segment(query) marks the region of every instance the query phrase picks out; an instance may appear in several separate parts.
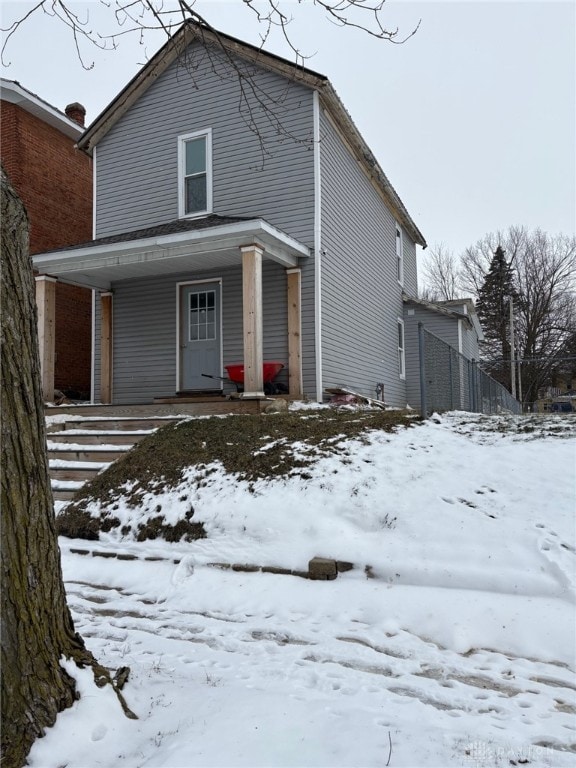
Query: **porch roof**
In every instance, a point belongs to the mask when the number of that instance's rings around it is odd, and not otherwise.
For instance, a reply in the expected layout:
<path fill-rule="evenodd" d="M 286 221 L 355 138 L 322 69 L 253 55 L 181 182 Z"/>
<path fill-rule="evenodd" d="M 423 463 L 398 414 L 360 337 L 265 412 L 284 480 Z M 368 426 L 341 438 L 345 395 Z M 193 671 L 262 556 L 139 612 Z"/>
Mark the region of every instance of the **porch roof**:
<path fill-rule="evenodd" d="M 255 244 L 262 248 L 266 257 L 286 267 L 296 267 L 299 259 L 311 255 L 308 247 L 260 218 L 251 219 L 211 215 L 197 219 L 181 219 L 156 226 L 99 239 L 32 256 L 34 267 L 41 274 L 53 276 L 67 282 L 107 290 L 114 281 L 164 274 L 226 267 L 241 263 L 240 247 Z"/>

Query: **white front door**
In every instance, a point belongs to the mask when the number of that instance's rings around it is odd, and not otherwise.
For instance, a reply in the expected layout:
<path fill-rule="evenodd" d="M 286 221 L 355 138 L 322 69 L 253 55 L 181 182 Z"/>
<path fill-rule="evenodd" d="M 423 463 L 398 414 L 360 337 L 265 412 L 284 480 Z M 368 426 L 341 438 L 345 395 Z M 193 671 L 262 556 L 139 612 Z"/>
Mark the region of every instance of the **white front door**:
<path fill-rule="evenodd" d="M 221 286 L 219 282 L 187 284 L 180 286 L 179 350 L 180 358 L 180 373 L 179 392 L 212 389 L 222 389 L 221 340 Z"/>

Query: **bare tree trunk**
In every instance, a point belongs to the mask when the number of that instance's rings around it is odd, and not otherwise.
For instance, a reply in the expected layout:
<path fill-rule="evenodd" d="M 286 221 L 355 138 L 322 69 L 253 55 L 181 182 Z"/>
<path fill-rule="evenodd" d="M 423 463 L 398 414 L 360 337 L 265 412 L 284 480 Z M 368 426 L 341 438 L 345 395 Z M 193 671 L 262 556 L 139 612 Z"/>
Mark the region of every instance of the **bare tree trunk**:
<path fill-rule="evenodd" d="M 2 554 L 1 593 L 2 619 L 1 642 L 2 681 L 1 692 L 2 724 L 2 768 L 20 768 L 24 763 L 33 741 L 54 723 L 58 712 L 71 705 L 76 697 L 74 680 L 60 666 L 60 657 L 74 657 L 81 665 L 94 661 L 75 629 L 67 604 L 62 577 L 47 462 L 43 404 L 40 386 L 40 374 L 32 268 L 28 252 L 28 220 L 23 206 L 1 168 L 1 256 L 2 358 L 1 362 L 2 458 L 1 496 L 2 512 L 1 540 Z"/>

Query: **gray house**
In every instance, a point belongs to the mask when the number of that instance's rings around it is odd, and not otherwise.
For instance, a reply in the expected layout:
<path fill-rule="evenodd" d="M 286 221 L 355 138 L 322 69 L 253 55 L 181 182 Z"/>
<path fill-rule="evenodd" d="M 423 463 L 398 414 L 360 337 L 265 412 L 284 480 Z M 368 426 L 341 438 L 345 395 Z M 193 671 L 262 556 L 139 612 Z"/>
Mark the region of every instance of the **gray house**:
<path fill-rule="evenodd" d="M 480 360 L 479 343 L 485 339 L 472 299 L 462 299 L 438 302 L 431 302 L 404 295 L 404 317 L 406 352 L 406 393 L 408 405 L 416 408 L 420 407 L 420 360 L 421 350 L 419 342 L 419 325 L 433 336 L 427 336 L 429 386 L 443 389 L 442 396 L 452 398 L 451 408 L 464 408 L 468 392 L 460 390 L 466 378 L 464 371 L 454 370 L 450 377 L 445 369 L 447 364 L 460 368 L 468 362 Z M 438 352 L 436 356 L 438 371 L 434 368 L 434 338 L 440 341 Z M 450 380 L 458 383 L 455 391 L 451 391 Z M 449 348 L 455 353 L 445 357 L 444 351 Z"/>
<path fill-rule="evenodd" d="M 417 296 L 416 247 L 427 244 L 326 77 L 234 39 L 189 22 L 162 48 L 83 134 L 77 145 L 94 159 L 94 238 L 91 242 L 34 257 L 35 269 L 54 279 L 90 287 L 95 291 L 93 397 L 96 402 L 127 404 L 231 388 L 225 378 L 228 365 L 243 365 L 245 397 L 260 396 L 264 389 L 263 362 L 280 362 L 284 367 L 279 378 L 293 396 L 322 400 L 326 387 L 342 385 L 373 397 L 377 381 L 383 383 L 387 403 L 401 407 L 407 403 L 407 366 L 403 294 Z"/>

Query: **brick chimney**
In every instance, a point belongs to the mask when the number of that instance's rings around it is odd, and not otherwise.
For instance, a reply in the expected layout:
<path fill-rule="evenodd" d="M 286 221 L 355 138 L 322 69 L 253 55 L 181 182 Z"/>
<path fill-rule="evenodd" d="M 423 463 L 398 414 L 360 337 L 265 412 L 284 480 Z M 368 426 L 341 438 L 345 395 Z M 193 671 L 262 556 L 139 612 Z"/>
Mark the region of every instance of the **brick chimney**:
<path fill-rule="evenodd" d="M 86 109 L 82 104 L 76 102 L 70 104 L 66 106 L 65 111 L 66 116 L 73 121 L 84 127 L 85 123 Z"/>

